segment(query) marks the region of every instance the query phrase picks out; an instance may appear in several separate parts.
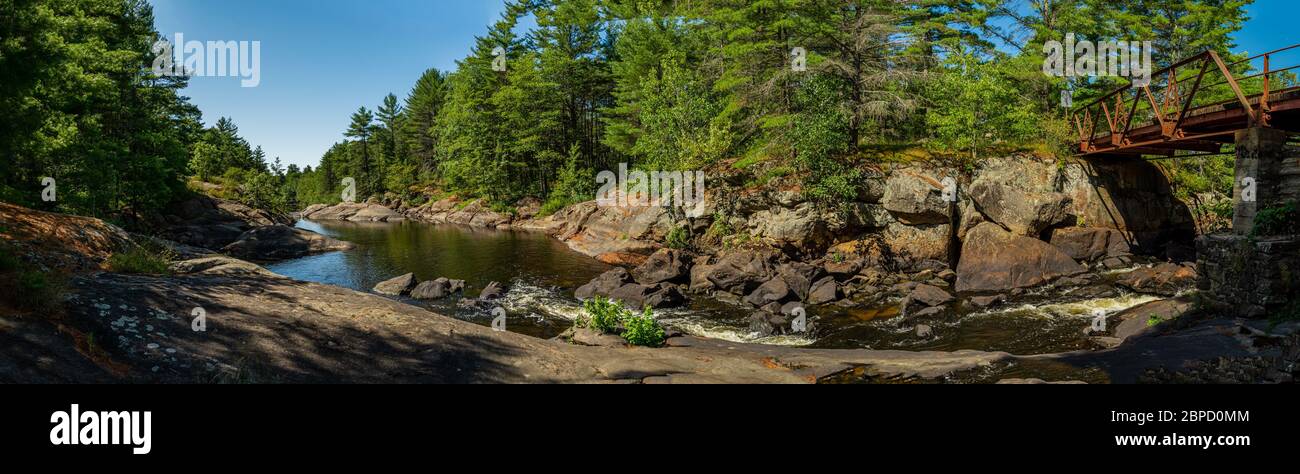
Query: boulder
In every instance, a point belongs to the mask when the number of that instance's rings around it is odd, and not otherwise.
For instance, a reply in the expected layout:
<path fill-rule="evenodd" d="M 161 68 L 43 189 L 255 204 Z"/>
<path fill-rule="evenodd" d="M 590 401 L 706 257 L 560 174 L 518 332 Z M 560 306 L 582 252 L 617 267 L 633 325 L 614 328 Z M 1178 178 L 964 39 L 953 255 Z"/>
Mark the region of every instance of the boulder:
<path fill-rule="evenodd" d="M 829 257 L 823 264 L 823 268 L 827 273 L 843 279 L 850 278 L 860 272 L 865 267 L 865 261 L 861 258 L 851 258 L 843 256 L 843 254 L 836 254 Z"/>
<path fill-rule="evenodd" d="M 1171 263 L 1164 263 L 1153 267 L 1141 268 L 1124 274 L 1118 278 L 1115 284 L 1139 293 L 1172 297 L 1182 291 L 1191 289 L 1196 285 L 1197 273 L 1193 267 Z"/>
<path fill-rule="evenodd" d="M 324 236 L 307 230 L 281 225 L 273 225 L 254 228 L 244 233 L 235 241 L 222 248 L 222 252 L 238 258 L 262 261 L 272 261 L 303 257 L 312 254 L 349 249 L 353 248 L 352 244 Z"/>
<path fill-rule="evenodd" d="M 369 202 L 357 209 L 357 211 L 344 219 L 353 222 L 397 222 L 405 220 L 405 217 L 396 211 L 385 206 L 374 202 Z"/>
<path fill-rule="evenodd" d="M 884 193 L 881 203 L 886 210 L 901 223 L 909 225 L 946 224 L 950 222 L 950 203 L 943 200 L 941 182 L 916 169 L 901 169 L 896 171 L 886 180 Z"/>
<path fill-rule="evenodd" d="M 409 273 L 380 283 L 373 288 L 374 293 L 391 296 L 404 296 L 409 295 L 419 282 L 413 273 Z"/>
<path fill-rule="evenodd" d="M 888 226 L 879 236 L 881 245 L 869 248 L 874 252 L 867 255 L 869 266 L 880 266 L 895 270 L 904 270 L 916 268 L 928 261 L 947 261 L 951 238 L 950 234 L 951 226 L 947 224 L 915 225 L 906 225 L 895 223 Z M 880 262 L 875 265 L 869 263 Z"/>
<path fill-rule="evenodd" d="M 1009 230 L 1015 235 L 1028 236 L 1038 236 L 1043 230 L 1064 222 L 1072 215 L 1072 200 L 1070 196 L 1055 191 L 1056 168 L 1050 163 L 1023 157 L 1004 159 L 995 159 L 987 161 L 970 185 L 968 195 L 982 215 Z"/>
<path fill-rule="evenodd" d="M 970 298 L 970 304 L 977 308 L 986 308 L 991 307 L 1005 303 L 1007 299 L 1005 295 L 996 295 L 992 296 L 979 296 Z"/>
<path fill-rule="evenodd" d="M 597 277 L 587 284 L 580 287 L 575 291 L 575 297 L 581 300 L 585 300 L 597 296 L 609 296 L 625 285 L 633 281 L 631 276 L 626 269 L 619 267 L 608 271 Z"/>
<path fill-rule="evenodd" d="M 450 281 L 445 278 L 439 278 L 435 280 L 422 282 L 415 286 L 410 293 L 410 297 L 419 300 L 433 300 L 445 298 L 451 294 L 450 286 Z"/>
<path fill-rule="evenodd" d="M 773 278 L 757 288 L 754 291 L 744 298 L 745 302 L 757 307 L 761 307 L 773 302 L 781 302 L 791 295 L 791 290 L 787 283 L 781 278 Z"/>
<path fill-rule="evenodd" d="M 927 307 L 912 311 L 905 312 L 904 317 L 919 318 L 939 315 L 948 310 L 946 306 L 941 305 L 939 306 Z"/>
<path fill-rule="evenodd" d="M 838 282 L 834 277 L 826 276 L 814 283 L 807 299 L 806 302 L 813 305 L 818 305 L 830 303 L 840 299 L 841 294 Z"/>
<path fill-rule="evenodd" d="M 453 293 L 459 292 L 463 292 L 465 289 L 467 283 L 463 280 L 457 280 L 453 279 L 449 281 L 449 291 Z"/>
<path fill-rule="evenodd" d="M 821 210 L 813 203 L 803 202 L 791 208 L 775 206 L 760 210 L 750 215 L 746 231 L 752 236 L 764 240 L 777 247 L 803 252 L 825 247 L 833 240 L 835 231 L 843 227 L 844 222 L 836 216 Z"/>
<path fill-rule="evenodd" d="M 818 278 L 822 276 L 822 269 L 819 267 L 799 262 L 782 263 L 777 269 L 777 276 L 786 283 L 791 293 L 801 301 L 807 300 L 814 281 Z"/>
<path fill-rule="evenodd" d="M 286 214 L 274 213 L 253 208 L 236 202 L 201 195 L 175 204 L 168 209 L 165 219 L 171 224 L 160 232 L 161 237 L 183 244 L 214 250 L 218 250 L 236 241 L 246 232 L 254 227 L 293 224 L 293 218 Z"/>
<path fill-rule="evenodd" d="M 646 261 L 631 272 L 631 276 L 639 283 L 646 285 L 652 285 L 665 282 L 678 281 L 689 277 L 691 256 L 683 251 L 670 249 L 662 249 L 649 257 Z"/>
<path fill-rule="evenodd" d="M 789 317 L 785 315 L 760 311 L 751 314 L 748 320 L 748 328 L 751 333 L 754 333 L 761 337 L 789 334 L 792 330 Z"/>
<path fill-rule="evenodd" d="M 910 302 L 919 303 L 929 307 L 941 306 L 949 303 L 953 301 L 954 297 L 942 289 L 929 285 L 921 284 L 913 288 L 907 299 Z"/>
<path fill-rule="evenodd" d="M 709 289 L 716 289 L 728 292 L 738 296 L 749 294 L 760 284 L 771 279 L 775 273 L 772 263 L 774 255 L 770 253 L 750 251 L 736 251 L 719 258 L 715 264 L 697 266 L 692 271 L 692 290 Z"/>
<path fill-rule="evenodd" d="M 1050 243 L 1072 258 L 1079 261 L 1094 261 L 1109 257 L 1116 257 L 1131 254 L 1131 249 L 1125 237 L 1121 232 L 1111 229 L 1070 227 L 1066 228 L 1056 229 L 1052 232 Z"/>
<path fill-rule="evenodd" d="M 658 309 L 679 306 L 685 302 L 685 298 L 680 292 L 675 285 L 667 284 L 661 284 L 653 286 L 628 283 L 617 289 L 608 296 L 613 299 L 621 302 L 628 306 L 635 308 L 643 308 L 648 307 Z"/>
<path fill-rule="evenodd" d="M 1077 275 L 1086 271 L 1076 261 L 1054 247 L 1039 240 L 1012 234 L 991 223 L 982 223 L 970 231 L 963 245 L 961 261 L 956 271 L 958 276 L 956 287 L 957 292 L 990 292 L 1037 286 L 1063 276 Z"/>

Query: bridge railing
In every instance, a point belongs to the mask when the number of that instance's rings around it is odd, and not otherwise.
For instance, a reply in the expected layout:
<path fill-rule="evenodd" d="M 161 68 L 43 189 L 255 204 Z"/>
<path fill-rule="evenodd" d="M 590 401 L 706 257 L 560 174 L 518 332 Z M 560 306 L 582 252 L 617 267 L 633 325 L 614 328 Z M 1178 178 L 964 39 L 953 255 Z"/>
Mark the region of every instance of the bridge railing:
<path fill-rule="evenodd" d="M 1300 65 L 1276 69 L 1273 58 L 1277 55 L 1300 47 L 1296 44 L 1226 64 L 1216 52 L 1209 51 L 1184 59 L 1152 73 L 1150 81 L 1145 85 L 1135 87 L 1132 83 L 1126 84 L 1070 112 L 1070 121 L 1079 134 L 1079 152 L 1086 154 L 1100 151 L 1148 147 L 1159 148 L 1161 143 L 1176 141 L 1195 141 L 1225 134 L 1221 131 L 1205 133 L 1190 132 L 1183 127 L 1191 113 L 1197 108 L 1219 103 L 1239 103 L 1244 113 L 1242 128 L 1254 125 L 1269 126 L 1269 97 L 1276 89 L 1278 75 L 1297 69 Z M 1259 73 L 1235 75 L 1232 68 L 1261 59 L 1264 65 Z M 1132 131 L 1158 125 L 1159 136 L 1135 136 Z M 1246 92 L 1241 85 L 1249 80 L 1252 86 L 1261 81 L 1259 95 Z M 1206 83 L 1213 78 L 1219 78 L 1218 82 Z"/>

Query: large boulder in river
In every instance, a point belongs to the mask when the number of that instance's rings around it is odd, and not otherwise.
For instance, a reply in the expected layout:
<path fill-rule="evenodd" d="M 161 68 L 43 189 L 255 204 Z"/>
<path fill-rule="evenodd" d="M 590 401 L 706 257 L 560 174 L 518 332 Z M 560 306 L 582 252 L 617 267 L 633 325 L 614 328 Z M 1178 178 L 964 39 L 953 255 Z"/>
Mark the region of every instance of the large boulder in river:
<path fill-rule="evenodd" d="M 1006 228 L 1014 234 L 1024 236 L 1038 236 L 1043 230 L 1064 222 L 1072 216 L 1072 197 L 1054 190 L 1056 169 L 1053 164 L 1028 158 L 994 159 L 987 161 L 970 186 L 968 195 L 982 215 Z"/>
<path fill-rule="evenodd" d="M 685 302 L 685 298 L 674 284 L 666 283 L 660 283 L 649 285 L 636 283 L 626 269 L 620 267 L 611 270 L 597 277 L 587 284 L 580 287 L 575 291 L 575 297 L 582 300 L 600 296 L 620 301 L 631 307 L 640 308 L 648 306 L 654 308 L 661 308 L 677 306 Z"/>
<path fill-rule="evenodd" d="M 747 295 L 761 284 L 769 280 L 775 275 L 773 262 L 775 258 L 775 253 L 764 251 L 734 251 L 719 258 L 714 264 L 698 265 L 691 270 L 691 291 L 721 290 L 739 296 Z"/>
<path fill-rule="evenodd" d="M 818 305 L 830 303 L 839 300 L 841 295 L 839 284 L 833 276 L 826 276 L 815 282 L 812 286 L 809 295 L 805 301 L 809 304 L 814 305 Z"/>
<path fill-rule="evenodd" d="M 791 291 L 787 283 L 781 278 L 777 277 L 772 279 L 755 289 L 754 291 L 744 298 L 745 302 L 757 307 L 763 307 L 769 304 L 783 302 L 791 295 Z"/>
<path fill-rule="evenodd" d="M 807 300 L 813 284 L 818 278 L 822 276 L 823 268 L 799 262 L 782 263 L 777 269 L 777 274 L 787 285 L 791 293 L 801 301 Z"/>
<path fill-rule="evenodd" d="M 1121 232 L 1111 229 L 1071 227 L 1053 230 L 1050 240 L 1051 244 L 1076 260 L 1085 261 L 1093 261 L 1109 257 L 1116 257 L 1131 254 L 1131 249 L 1125 236 Z"/>
<path fill-rule="evenodd" d="M 398 222 L 406 220 L 405 216 L 392 209 L 381 204 L 372 203 L 368 203 L 345 220 L 355 222 Z"/>
<path fill-rule="evenodd" d="M 929 307 L 944 305 L 952 302 L 955 298 L 945 291 L 937 287 L 925 284 L 921 284 L 913 288 L 907 299 L 911 302 L 921 303 Z"/>
<path fill-rule="evenodd" d="M 244 233 L 234 242 L 224 247 L 221 251 L 236 258 L 261 261 L 271 261 L 297 258 L 318 253 L 351 249 L 352 244 L 324 236 L 310 231 L 282 225 L 273 225 L 254 228 Z"/>
<path fill-rule="evenodd" d="M 632 277 L 639 283 L 646 285 L 650 285 L 667 282 L 680 280 L 689 277 L 692 256 L 680 250 L 668 249 L 661 249 L 649 257 L 646 261 L 631 272 Z"/>
<path fill-rule="evenodd" d="M 588 283 L 575 290 L 575 297 L 581 300 L 585 300 L 595 296 L 607 296 L 627 284 L 632 283 L 632 278 L 626 269 L 619 267 L 610 270 L 598 276 Z"/>
<path fill-rule="evenodd" d="M 1009 233 L 996 224 L 982 223 L 968 233 L 962 249 L 962 256 L 957 272 L 956 291 L 963 292 L 1003 291 L 1008 289 L 1034 287 L 1063 276 L 1070 276 L 1085 272 L 1084 268 L 1067 255 L 1054 247 L 1039 240 Z"/>
<path fill-rule="evenodd" d="M 950 203 L 943 200 L 941 181 L 917 169 L 907 168 L 894 171 L 886 181 L 884 194 L 881 203 L 898 221 L 908 225 L 941 224 L 950 222 Z"/>
<path fill-rule="evenodd" d="M 1152 294 L 1169 297 L 1175 296 L 1182 291 L 1191 289 L 1196 285 L 1197 273 L 1194 267 L 1172 263 L 1163 263 L 1152 267 L 1140 268 L 1124 274 L 1117 279 L 1116 285 L 1144 294 Z"/>
<path fill-rule="evenodd" d="M 419 282 L 413 273 L 409 273 L 380 283 L 373 288 L 374 293 L 391 296 L 404 296 L 409 294 Z"/>
<path fill-rule="evenodd" d="M 665 283 L 651 286 L 634 283 L 628 283 L 608 295 L 611 299 L 621 302 L 632 308 L 643 308 L 647 307 L 656 309 L 673 307 L 682 305 L 686 300 L 675 285 Z"/>
<path fill-rule="evenodd" d="M 450 279 L 442 278 L 438 279 L 419 283 L 410 293 L 411 297 L 418 300 L 435 300 L 444 298 L 452 294 Z"/>

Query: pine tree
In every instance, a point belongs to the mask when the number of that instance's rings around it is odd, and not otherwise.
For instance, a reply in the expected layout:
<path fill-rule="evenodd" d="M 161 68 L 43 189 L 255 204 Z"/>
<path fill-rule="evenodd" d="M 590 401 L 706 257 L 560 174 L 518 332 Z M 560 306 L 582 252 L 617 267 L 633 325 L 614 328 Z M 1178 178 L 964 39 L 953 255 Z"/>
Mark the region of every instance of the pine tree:
<path fill-rule="evenodd" d="M 374 133 L 374 116 L 366 107 L 361 107 L 351 116 L 351 123 L 345 133 L 346 137 L 355 139 L 353 150 L 360 149 L 355 154 L 355 165 L 352 169 L 357 173 L 355 177 L 358 186 L 357 193 L 358 197 L 366 196 L 377 189 L 376 182 L 376 177 L 373 173 L 370 146 L 371 139 Z"/>
<path fill-rule="evenodd" d="M 438 137 L 440 133 L 436 129 L 447 95 L 447 76 L 436 69 L 428 69 L 418 80 L 406 99 L 404 119 L 401 125 L 401 142 L 421 174 L 427 177 L 436 176 L 438 167 Z"/>

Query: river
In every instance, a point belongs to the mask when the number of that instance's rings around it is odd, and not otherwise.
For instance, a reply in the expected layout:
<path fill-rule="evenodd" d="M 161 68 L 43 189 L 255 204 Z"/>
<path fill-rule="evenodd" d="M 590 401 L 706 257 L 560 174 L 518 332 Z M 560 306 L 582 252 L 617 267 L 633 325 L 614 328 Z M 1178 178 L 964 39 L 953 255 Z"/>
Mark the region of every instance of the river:
<path fill-rule="evenodd" d="M 582 309 L 573 295 L 574 290 L 611 267 L 569 249 L 562 243 L 542 233 L 491 230 L 411 222 L 395 223 L 369 223 L 300 221 L 297 226 L 356 244 L 353 250 L 311 256 L 270 265 L 266 268 L 287 277 L 367 291 L 380 282 L 412 271 L 421 281 L 442 277 L 467 281 L 466 295 L 475 296 L 488 282 L 499 281 L 509 289 L 502 305 L 508 311 L 507 330 L 544 338 L 554 337 L 569 328 Z M 991 310 L 956 308 L 941 315 L 918 320 L 900 317 L 896 302 L 848 309 L 831 306 L 810 309 L 809 315 L 816 318 L 816 330 L 809 335 L 760 337 L 748 331 L 746 321 L 753 309 L 694 295 L 688 308 L 656 311 L 656 319 L 685 333 L 733 341 L 815 347 L 920 350 L 985 350 L 1029 354 L 1097 348 L 1084 333 L 1096 314 L 1113 314 L 1156 298 L 1126 293 L 1103 280 L 1089 291 L 1048 289 L 1028 292 L 1005 307 Z M 458 296 L 433 302 L 406 300 L 442 314 L 486 325 L 492 321 L 489 314 L 457 305 Z M 928 335 L 918 335 L 919 324 L 932 327 Z"/>

